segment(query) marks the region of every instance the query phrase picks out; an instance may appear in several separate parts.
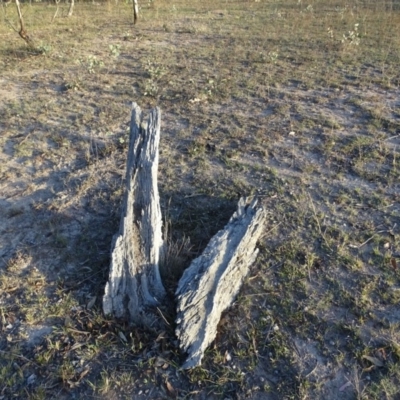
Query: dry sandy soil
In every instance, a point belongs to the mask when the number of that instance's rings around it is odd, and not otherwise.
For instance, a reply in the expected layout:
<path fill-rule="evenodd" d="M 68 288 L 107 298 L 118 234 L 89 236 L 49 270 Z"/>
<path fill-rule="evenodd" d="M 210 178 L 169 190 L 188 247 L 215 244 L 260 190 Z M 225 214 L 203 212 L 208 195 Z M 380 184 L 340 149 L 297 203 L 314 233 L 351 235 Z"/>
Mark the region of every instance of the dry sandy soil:
<path fill-rule="evenodd" d="M 24 5 L 24 16 L 39 48 L 29 51 L 7 21 L 18 23 L 9 5 L 0 24 L 0 326 L 0 399 L 94 398 L 167 399 L 400 399 L 400 178 L 399 157 L 400 138 L 399 11 L 364 3 L 353 5 L 318 2 L 304 5 L 296 1 L 267 2 L 167 3 L 154 1 L 142 6 L 142 21 L 133 29 L 129 5 L 78 3 L 73 18 L 65 18 L 66 4 L 51 24 L 56 5 Z M 102 316 L 101 299 L 108 273 L 111 238 L 118 228 L 123 189 L 131 101 L 145 109 L 158 105 L 162 111 L 159 183 L 168 241 L 174 262 L 162 273 L 171 296 L 181 272 L 231 216 L 239 197 L 258 195 L 269 215 L 259 247 L 261 251 L 235 303 L 222 319 L 217 339 L 207 353 L 202 367 L 187 372 L 179 369 L 182 357 L 175 340 L 172 314 L 165 332 L 153 332 Z"/>

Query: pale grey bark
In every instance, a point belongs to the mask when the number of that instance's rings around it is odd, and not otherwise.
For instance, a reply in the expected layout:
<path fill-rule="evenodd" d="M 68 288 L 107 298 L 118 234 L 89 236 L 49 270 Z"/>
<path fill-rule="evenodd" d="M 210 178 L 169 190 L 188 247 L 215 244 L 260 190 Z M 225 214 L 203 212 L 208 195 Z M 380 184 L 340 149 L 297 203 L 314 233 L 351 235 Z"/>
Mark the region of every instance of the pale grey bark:
<path fill-rule="evenodd" d="M 139 11 L 138 0 L 133 0 L 133 4 L 134 18 L 134 24 L 136 24 L 139 14 Z"/>
<path fill-rule="evenodd" d="M 52 19 L 51 23 L 55 22 L 54 21 L 57 16 L 59 10 L 59 6 L 60 0 L 55 0 L 56 8 L 56 10 Z"/>
<path fill-rule="evenodd" d="M 258 207 L 255 199 L 250 204 L 246 204 L 246 199 L 240 199 L 238 208 L 224 229 L 218 232 L 211 240 L 201 256 L 194 260 L 190 266 L 185 271 L 178 285 L 176 293 L 178 303 L 176 324 L 177 322 L 176 334 L 179 340 L 181 350 L 188 355 L 183 368 L 189 368 L 199 365 L 206 349 L 211 342 L 215 339 L 217 328 L 222 312 L 231 305 L 241 286 L 244 278 L 248 273 L 249 267 L 255 260 L 258 253 L 256 243 L 262 232 L 265 219 L 265 213 L 262 207 Z"/>
<path fill-rule="evenodd" d="M 74 4 L 74 0 L 70 0 L 70 6 L 68 11 L 68 15 L 66 16 L 71 17 L 73 14 Z"/>
<path fill-rule="evenodd" d="M 126 192 L 123 203 L 119 233 L 113 238 L 110 273 L 103 300 L 103 310 L 106 315 L 111 314 L 118 318 L 124 318 L 137 324 L 156 327 L 161 326 L 160 319 L 156 318 L 155 311 L 167 297 L 159 272 L 159 262 L 164 258 L 165 250 L 162 234 L 162 221 L 157 184 L 158 152 L 160 133 L 160 109 L 154 109 L 145 124 L 140 108 L 134 103 L 132 111 L 129 148 L 126 177 Z M 256 243 L 262 232 L 265 219 L 265 212 L 262 207 L 258 207 L 256 199 L 249 203 L 241 198 L 236 211 L 225 228 L 214 236 L 201 256 L 195 259 L 180 279 L 176 293 L 177 307 L 176 333 L 180 343 L 181 350 L 187 353 L 187 359 L 183 367 L 190 368 L 200 364 L 205 350 L 215 338 L 217 328 L 222 312 L 231 306 L 251 265 L 255 260 L 258 253 Z"/>
<path fill-rule="evenodd" d="M 25 28 L 24 22 L 22 14 L 20 5 L 19 0 L 15 0 L 15 2 L 17 9 L 20 25 L 20 29 L 18 32 L 20 36 L 31 48 L 35 48 L 35 44 L 31 37 L 28 34 Z"/>
<path fill-rule="evenodd" d="M 103 309 L 105 314 L 112 314 L 119 318 L 126 318 L 135 323 L 148 326 L 154 324 L 156 320 L 151 310 L 160 305 L 166 294 L 159 272 L 159 264 L 164 253 L 164 245 L 162 237 L 162 220 L 157 183 L 158 153 L 161 120 L 159 108 L 152 110 L 146 123 L 138 105 L 133 104 L 130 131 L 130 139 L 126 178 L 126 192 L 123 204 L 119 233 L 114 237 L 113 241 L 110 272 L 103 299 Z"/>

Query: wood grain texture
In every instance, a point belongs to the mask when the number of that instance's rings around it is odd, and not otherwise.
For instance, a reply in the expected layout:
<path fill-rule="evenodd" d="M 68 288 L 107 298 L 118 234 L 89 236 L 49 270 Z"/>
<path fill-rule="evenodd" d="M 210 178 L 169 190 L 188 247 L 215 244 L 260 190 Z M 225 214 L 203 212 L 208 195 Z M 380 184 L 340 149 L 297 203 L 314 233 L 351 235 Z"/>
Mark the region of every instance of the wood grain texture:
<path fill-rule="evenodd" d="M 159 264 L 165 250 L 162 235 L 162 220 L 157 182 L 158 154 L 161 118 L 159 108 L 152 110 L 147 121 L 144 122 L 142 112 L 138 105 L 133 104 L 130 131 L 130 140 L 127 164 L 126 179 L 126 191 L 122 208 L 122 213 L 119 231 L 113 238 L 110 272 L 103 299 L 103 310 L 106 315 L 111 314 L 118 318 L 125 318 L 132 322 L 144 325 L 153 325 L 156 320 L 155 315 L 150 311 L 162 302 L 166 294 L 159 272 Z"/>
<path fill-rule="evenodd" d="M 258 207 L 255 199 L 249 205 L 243 197 L 239 202 L 237 210 L 224 229 L 218 232 L 211 240 L 201 256 L 195 259 L 184 273 L 178 285 L 176 292 L 178 304 L 177 308 L 176 333 L 180 343 L 180 349 L 188 355 L 182 368 L 191 368 L 200 364 L 206 349 L 215 338 L 221 315 L 233 302 L 251 265 L 255 260 L 258 253 L 256 243 L 262 232 L 266 214 L 262 207 Z"/>

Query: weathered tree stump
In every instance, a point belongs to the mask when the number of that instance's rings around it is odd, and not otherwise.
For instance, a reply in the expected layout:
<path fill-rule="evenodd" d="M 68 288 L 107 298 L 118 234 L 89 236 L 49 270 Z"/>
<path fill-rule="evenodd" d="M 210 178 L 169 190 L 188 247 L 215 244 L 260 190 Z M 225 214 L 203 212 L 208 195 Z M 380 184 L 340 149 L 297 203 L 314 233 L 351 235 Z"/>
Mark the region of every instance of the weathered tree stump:
<path fill-rule="evenodd" d="M 176 292 L 178 303 L 176 325 L 177 323 L 176 334 L 180 342 L 180 347 L 188 356 L 182 368 L 190 368 L 199 365 L 207 347 L 215 338 L 222 312 L 228 308 L 232 303 L 239 290 L 244 278 L 248 273 L 250 265 L 255 261 L 258 251 L 255 247 L 262 230 L 266 215 L 262 208 L 257 208 L 255 199 L 248 206 L 245 199 L 240 199 L 237 210 L 224 229 L 218 232 L 211 240 L 201 256 L 195 259 L 184 273 L 179 282 Z"/>
<path fill-rule="evenodd" d="M 141 110 L 134 102 L 132 112 L 130 131 L 130 138 L 126 176 L 126 190 L 123 206 L 119 232 L 113 239 L 110 272 L 103 299 L 103 310 L 106 315 L 111 314 L 118 318 L 125 318 L 132 322 L 142 325 L 151 326 L 157 321 L 153 312 L 165 297 L 166 293 L 159 272 L 159 264 L 165 251 L 162 236 L 162 220 L 157 183 L 158 155 L 161 119 L 159 108 L 154 109 L 150 114 L 147 123 L 144 122 Z"/>
<path fill-rule="evenodd" d="M 110 272 L 103 299 L 103 309 L 105 314 L 112 314 L 118 318 L 124 318 L 134 323 L 156 328 L 162 324 L 155 311 L 166 297 L 159 271 L 159 264 L 165 255 L 165 248 L 162 236 L 162 221 L 157 184 L 158 152 L 160 133 L 160 109 L 154 109 L 145 124 L 140 108 L 133 103 L 130 131 L 130 139 L 126 177 L 126 188 L 119 231 L 113 238 Z M 256 243 L 262 232 L 265 219 L 265 212 L 262 207 L 258 207 L 255 199 L 248 205 L 246 199 L 240 199 L 237 210 L 224 229 L 219 232 L 213 237 L 201 256 L 195 259 L 180 279 L 176 293 L 177 307 L 176 333 L 180 343 L 180 347 L 188 356 L 183 368 L 190 368 L 200 364 L 205 350 L 214 339 L 222 312 L 232 304 L 251 265 L 255 260 L 258 253 Z"/>

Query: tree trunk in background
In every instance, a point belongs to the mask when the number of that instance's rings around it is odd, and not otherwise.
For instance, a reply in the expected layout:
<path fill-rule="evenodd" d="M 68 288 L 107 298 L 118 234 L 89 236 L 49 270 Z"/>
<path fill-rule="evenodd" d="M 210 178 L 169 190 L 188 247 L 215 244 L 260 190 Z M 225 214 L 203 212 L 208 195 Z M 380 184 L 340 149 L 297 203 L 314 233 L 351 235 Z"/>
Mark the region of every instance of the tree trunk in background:
<path fill-rule="evenodd" d="M 35 45 L 33 41 L 27 33 L 25 29 L 23 18 L 20 6 L 19 0 L 15 0 L 16 5 L 19 19 L 20 24 L 20 28 L 19 32 L 18 32 L 20 36 L 31 48 L 35 48 Z"/>
<path fill-rule="evenodd" d="M 68 17 L 71 17 L 73 14 L 74 4 L 74 0 L 70 0 L 70 5 L 68 13 Z"/>
<path fill-rule="evenodd" d="M 155 311 L 165 297 L 166 293 L 162 283 L 159 271 L 159 261 L 163 258 L 165 249 L 162 237 L 162 220 L 157 183 L 158 155 L 160 132 L 160 111 L 157 107 L 150 113 L 147 123 L 143 121 L 143 116 L 140 107 L 133 103 L 130 131 L 130 140 L 126 176 L 126 192 L 122 207 L 122 213 L 119 232 L 113 239 L 110 273 L 103 300 L 103 309 L 105 314 L 112 314 L 119 318 L 125 318 L 140 325 L 153 326 L 158 323 Z"/>
<path fill-rule="evenodd" d="M 133 0 L 133 4 L 134 18 L 134 24 L 136 24 L 139 14 L 139 11 L 138 0 Z"/>
<path fill-rule="evenodd" d="M 266 214 L 262 208 L 257 208 L 255 199 L 251 204 L 246 205 L 246 199 L 240 199 L 237 210 L 224 229 L 220 231 L 213 237 L 200 257 L 195 259 L 180 279 L 176 293 L 178 303 L 176 325 L 177 323 L 176 333 L 179 340 L 181 350 L 188 354 L 186 361 L 182 368 L 191 368 L 199 365 L 207 347 L 215 338 L 221 315 L 233 302 L 249 270 L 249 267 L 255 260 L 259 250 L 254 247 L 263 230 Z"/>

